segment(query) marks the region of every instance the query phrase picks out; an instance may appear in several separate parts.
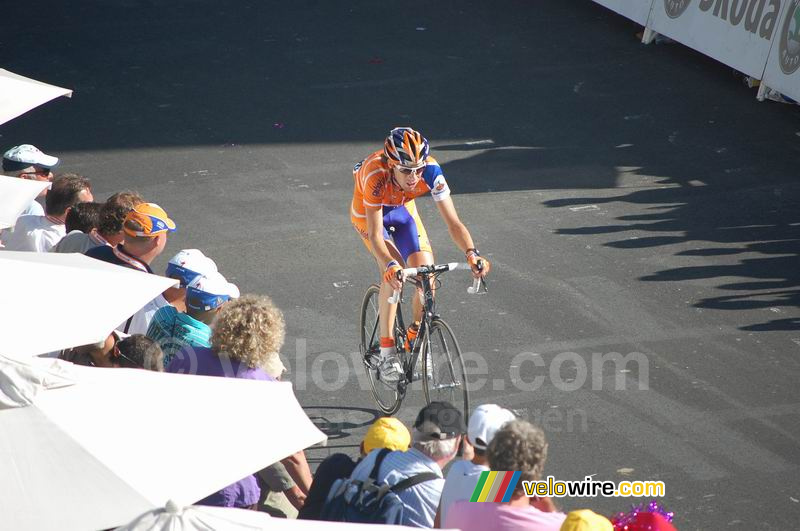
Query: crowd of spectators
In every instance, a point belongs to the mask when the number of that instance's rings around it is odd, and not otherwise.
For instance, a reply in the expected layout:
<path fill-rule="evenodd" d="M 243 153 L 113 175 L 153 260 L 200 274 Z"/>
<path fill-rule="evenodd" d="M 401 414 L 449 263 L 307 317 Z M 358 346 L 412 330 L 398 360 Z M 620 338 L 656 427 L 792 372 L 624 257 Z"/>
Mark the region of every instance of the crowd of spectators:
<path fill-rule="evenodd" d="M 303 450 L 205 497 L 199 504 L 260 510 L 279 517 L 320 520 L 337 479 L 367 481 L 373 468 L 377 470 L 376 482 L 388 488 L 424 473 L 427 478 L 397 493 L 404 507 L 401 524 L 416 527 L 456 528 L 464 531 L 581 530 L 612 530 L 611 521 L 587 509 L 563 514 L 550 499 L 525 495 L 521 481 L 542 479 L 549 445 L 541 428 L 518 418 L 509 410 L 491 403 L 477 406 L 466 423 L 458 409 L 445 402 L 432 402 L 421 409 L 410 431 L 398 418 L 380 417 L 369 428 L 361 444 L 358 460 L 337 452 L 323 460 L 313 477 Z M 285 338 L 285 321 L 281 310 L 265 295 L 241 295 L 237 286 L 227 281 L 212 259 L 196 248 L 179 250 L 168 262 L 164 275 L 179 282 L 125 320 L 101 342 L 67 349 L 54 354 L 76 364 L 269 381 L 279 381 L 286 370 L 279 356 Z M 90 180 L 74 173 L 52 174 L 59 160 L 28 144 L 7 149 L 3 157 L 4 174 L 52 183 L 27 207 L 13 228 L 0 233 L 0 246 L 13 251 L 76 253 L 151 275 L 153 261 L 165 251 L 170 233 L 177 228 L 164 209 L 131 191 L 117 192 L 103 202 L 95 202 Z M 509 501 L 500 503 L 469 502 L 483 471 L 520 471 L 520 479 Z M 675 529 L 667 521 L 651 513 L 644 528 L 629 522 L 627 529 Z"/>

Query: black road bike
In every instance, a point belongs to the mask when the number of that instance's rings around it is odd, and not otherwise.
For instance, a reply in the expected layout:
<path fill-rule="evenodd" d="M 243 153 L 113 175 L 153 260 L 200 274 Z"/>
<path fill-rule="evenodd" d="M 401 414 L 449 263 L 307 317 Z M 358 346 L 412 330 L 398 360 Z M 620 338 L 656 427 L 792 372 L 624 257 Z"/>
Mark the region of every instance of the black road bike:
<path fill-rule="evenodd" d="M 382 380 L 378 368 L 380 360 L 379 285 L 373 284 L 366 291 L 360 310 L 360 350 L 375 401 L 382 412 L 387 415 L 392 415 L 398 411 L 411 383 L 421 378 L 426 402 L 447 401 L 462 409 L 462 415 L 467 419 L 470 412 L 468 383 L 464 360 L 453 330 L 436 312 L 434 289 L 440 283 L 438 277 L 443 273 L 457 269 L 471 269 L 467 263 L 449 263 L 404 269 L 397 276 L 414 285 L 413 295 L 421 297 L 423 312 L 418 333 L 410 351 L 406 350 L 406 326 L 403 315 L 402 304 L 398 304 L 393 331 L 397 352 L 403 371 L 399 381 L 390 383 Z M 474 279 L 473 285 L 467 289 L 470 294 L 478 293 L 483 283 L 482 279 Z M 395 292 L 389 302 L 402 302 L 402 290 Z"/>

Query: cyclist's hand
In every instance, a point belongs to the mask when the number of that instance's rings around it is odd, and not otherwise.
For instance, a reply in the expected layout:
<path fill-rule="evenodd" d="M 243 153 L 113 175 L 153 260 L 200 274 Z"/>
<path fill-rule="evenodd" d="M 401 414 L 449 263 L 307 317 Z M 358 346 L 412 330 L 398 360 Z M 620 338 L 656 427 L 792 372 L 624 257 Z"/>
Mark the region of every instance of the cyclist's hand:
<path fill-rule="evenodd" d="M 394 260 L 388 263 L 383 277 L 384 282 L 389 283 L 393 290 L 397 291 L 401 289 L 402 283 L 400 279 L 398 279 L 398 272 L 402 271 L 402 269 L 398 263 Z"/>
<path fill-rule="evenodd" d="M 489 260 L 481 256 L 473 250 L 471 250 L 466 254 L 467 261 L 472 269 L 473 275 L 476 278 L 483 278 L 488 274 L 491 269 L 491 264 Z"/>

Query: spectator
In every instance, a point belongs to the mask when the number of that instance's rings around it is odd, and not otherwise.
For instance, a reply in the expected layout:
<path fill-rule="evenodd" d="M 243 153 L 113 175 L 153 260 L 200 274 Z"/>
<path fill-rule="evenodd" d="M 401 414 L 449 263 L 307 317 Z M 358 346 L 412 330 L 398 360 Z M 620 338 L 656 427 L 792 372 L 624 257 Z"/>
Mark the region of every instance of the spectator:
<path fill-rule="evenodd" d="M 94 248 L 86 252 L 87 256 L 117 265 L 149 273 L 153 272 L 150 266 L 153 260 L 162 253 L 166 245 L 168 233 L 176 230 L 176 225 L 161 207 L 153 203 L 141 203 L 131 211 L 127 213 L 123 224 L 124 242 L 115 248 L 104 246 Z"/>
<path fill-rule="evenodd" d="M 431 402 L 420 411 L 414 424 L 412 447 L 406 452 L 394 451 L 386 456 L 377 474 L 377 483 L 392 486 L 407 478 L 421 473 L 434 472 L 439 478 L 420 483 L 398 493 L 405 506 L 402 525 L 421 527 L 433 527 L 435 516 L 444 484 L 442 469 L 456 454 L 465 430 L 464 421 L 459 410 L 447 402 Z M 358 464 L 350 477 L 359 480 L 367 480 L 379 452 L 374 450 Z"/>
<path fill-rule="evenodd" d="M 141 195 L 132 191 L 123 191 L 114 194 L 106 200 L 106 204 L 117 206 L 124 208 L 127 212 L 133 210 L 137 206 L 145 202 Z M 124 221 L 124 215 L 123 219 L 120 223 L 118 231 L 122 231 L 122 221 Z"/>
<path fill-rule="evenodd" d="M 99 223 L 99 216 L 100 210 L 103 204 L 96 202 L 83 202 L 75 205 L 67 214 L 65 218 L 65 228 L 68 233 L 75 231 L 81 232 L 86 234 L 96 229 Z"/>
<path fill-rule="evenodd" d="M 180 251 L 169 260 L 164 276 L 181 281 L 179 286 L 168 288 L 162 295 L 166 303 L 174 307 L 181 312 L 186 312 L 186 289 L 189 283 L 199 275 L 209 275 L 218 272 L 217 265 L 212 259 L 207 257 L 198 249 L 186 249 Z"/>
<path fill-rule="evenodd" d="M 84 202 L 76 205 L 70 210 L 65 219 L 65 228 L 67 235 L 59 241 L 51 251 L 62 253 L 83 253 L 89 249 L 97 245 L 91 238 L 96 233 L 99 223 L 100 212 L 103 206 L 103 203 L 91 202 Z"/>
<path fill-rule="evenodd" d="M 239 297 L 239 290 L 235 285 L 228 282 L 220 273 L 212 272 L 207 275 L 196 276 L 186 287 L 186 301 L 187 313 L 180 313 L 175 307 L 168 305 L 158 309 L 148 327 L 147 336 L 157 342 L 164 352 L 164 362 L 168 365 L 176 352 L 186 347 L 193 348 L 211 348 L 211 324 L 228 301 Z M 209 267 L 200 260 L 191 267 L 204 268 Z"/>
<path fill-rule="evenodd" d="M 332 485 L 337 479 L 349 477 L 357 464 L 348 455 L 341 453 L 336 453 L 327 457 L 317 468 L 308 496 L 303 507 L 299 512 L 298 519 L 319 520 L 322 508 Z M 384 417 L 376 420 L 370 427 L 360 445 L 360 456 L 359 461 L 375 449 L 387 448 L 393 451 L 407 451 L 411 441 L 411 436 L 408 430 L 401 421 L 393 417 Z"/>
<path fill-rule="evenodd" d="M 58 356 L 59 358 L 76 364 L 85 366 L 112 367 L 113 365 L 111 361 L 112 354 L 115 350 L 121 334 L 116 331 L 112 331 L 104 340 L 94 344 L 84 345 L 68 349 L 64 349 Z"/>
<path fill-rule="evenodd" d="M 296 484 L 282 462 L 276 462 L 255 474 L 260 493 L 258 505 L 258 510 L 267 513 L 272 517 L 297 519 L 298 511 L 303 508 L 306 501 L 306 495 Z"/>
<path fill-rule="evenodd" d="M 18 219 L 13 232 L 7 239 L 6 246 L 8 250 L 46 252 L 51 250 L 66 234 L 64 222 L 67 215 L 73 206 L 81 202 L 93 202 L 90 180 L 77 174 L 64 174 L 54 179 L 53 183 L 45 201 L 45 216 L 31 215 L 22 216 Z"/>
<path fill-rule="evenodd" d="M 608 519 L 587 509 L 573 511 L 568 513 L 559 531 L 614 531 L 614 527 Z"/>
<path fill-rule="evenodd" d="M 115 351 L 112 352 L 112 360 L 115 366 L 123 368 L 140 368 L 152 371 L 160 372 L 164 372 L 164 355 L 162 350 L 156 342 L 149 338 L 141 334 L 134 334 L 117 342 Z"/>
<path fill-rule="evenodd" d="M 168 365 L 167 372 L 176 373 L 189 373 L 210 376 L 231 377 L 267 381 L 275 380 L 261 368 L 276 358 L 285 338 L 285 324 L 282 312 L 266 296 L 246 295 L 226 305 L 219 314 L 215 323 L 211 339 L 211 347 L 187 348 L 179 352 Z M 198 504 L 207 505 L 241 507 L 255 509 L 259 500 L 260 492 L 255 476 L 251 475 L 201 500 Z M 303 494 L 307 495 L 311 482 L 311 475 L 304 453 L 301 451 L 281 461 Z"/>
<path fill-rule="evenodd" d="M 46 155 L 33 145 L 25 144 L 15 146 L 6 151 L 3 156 L 2 166 L 4 175 L 31 180 L 52 182 L 53 178 L 52 169 L 60 162 L 57 157 Z M 30 215 L 44 216 L 45 212 L 40 203 L 34 200 L 20 216 Z M 38 197 L 47 196 L 48 188 L 44 188 Z"/>
<path fill-rule="evenodd" d="M 58 252 L 78 252 L 82 253 L 99 246 L 106 246 L 113 247 L 122 242 L 124 237 L 123 224 L 126 216 L 135 206 L 144 202 L 139 195 L 131 192 L 122 192 L 113 195 L 101 206 L 96 230 L 82 233 L 71 233 L 61 240 L 54 250 Z"/>
<path fill-rule="evenodd" d="M 123 225 L 124 243 L 113 247 L 107 245 L 95 247 L 86 252 L 87 256 L 117 265 L 148 273 L 153 273 L 150 265 L 155 258 L 161 254 L 166 246 L 168 233 L 176 230 L 176 225 L 161 207 L 153 203 L 142 203 L 126 214 Z M 160 295 L 119 326 L 123 332 L 129 334 L 146 333 L 149 323 L 158 308 L 167 303 Z"/>
<path fill-rule="evenodd" d="M 627 531 L 676 531 L 676 529 L 665 515 L 647 511 L 639 512 L 622 526 L 615 518 L 615 524 L 618 529 L 623 529 Z"/>
<path fill-rule="evenodd" d="M 482 531 L 489 529 L 500 531 L 558 531 L 567 515 L 556 511 L 549 499 L 529 498 L 524 494 L 523 481 L 535 481 L 541 478 L 547 454 L 547 444 L 543 430 L 523 420 L 515 420 L 505 424 L 495 435 L 488 447 L 487 454 L 491 470 L 506 471 L 521 471 L 520 477 L 510 502 L 484 503 L 474 503 L 467 501 L 459 501 L 451 505 L 443 522 L 443 527 L 458 528 L 464 531 Z"/>
<path fill-rule="evenodd" d="M 469 500 L 479 480 L 481 473 L 489 470 L 486 452 L 488 446 L 497 431 L 506 423 L 515 419 L 514 413 L 495 404 L 485 404 L 477 407 L 469 418 L 467 440 L 474 450 L 474 455 L 471 460 L 460 460 L 453 463 L 447 475 L 435 526 L 445 520 L 449 506 L 453 503 L 460 500 Z"/>

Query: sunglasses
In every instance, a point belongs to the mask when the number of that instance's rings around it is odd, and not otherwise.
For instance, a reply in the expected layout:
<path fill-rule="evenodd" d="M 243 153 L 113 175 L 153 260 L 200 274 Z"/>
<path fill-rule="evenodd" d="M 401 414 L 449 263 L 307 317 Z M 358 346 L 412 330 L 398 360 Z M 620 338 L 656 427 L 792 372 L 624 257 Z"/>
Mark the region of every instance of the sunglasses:
<path fill-rule="evenodd" d="M 112 358 L 124 360 L 136 368 L 140 368 L 144 369 L 143 365 L 127 356 L 120 350 L 118 345 L 121 340 L 115 336 L 115 340 L 114 345 L 112 351 Z"/>
<path fill-rule="evenodd" d="M 36 168 L 33 171 L 25 172 L 25 174 L 30 175 L 39 175 L 48 176 L 51 174 L 51 170 L 47 168 L 34 167 Z"/>
<path fill-rule="evenodd" d="M 425 165 L 422 166 L 417 168 L 409 168 L 401 166 L 398 166 L 398 170 L 401 174 L 406 175 L 421 173 L 425 169 Z"/>

